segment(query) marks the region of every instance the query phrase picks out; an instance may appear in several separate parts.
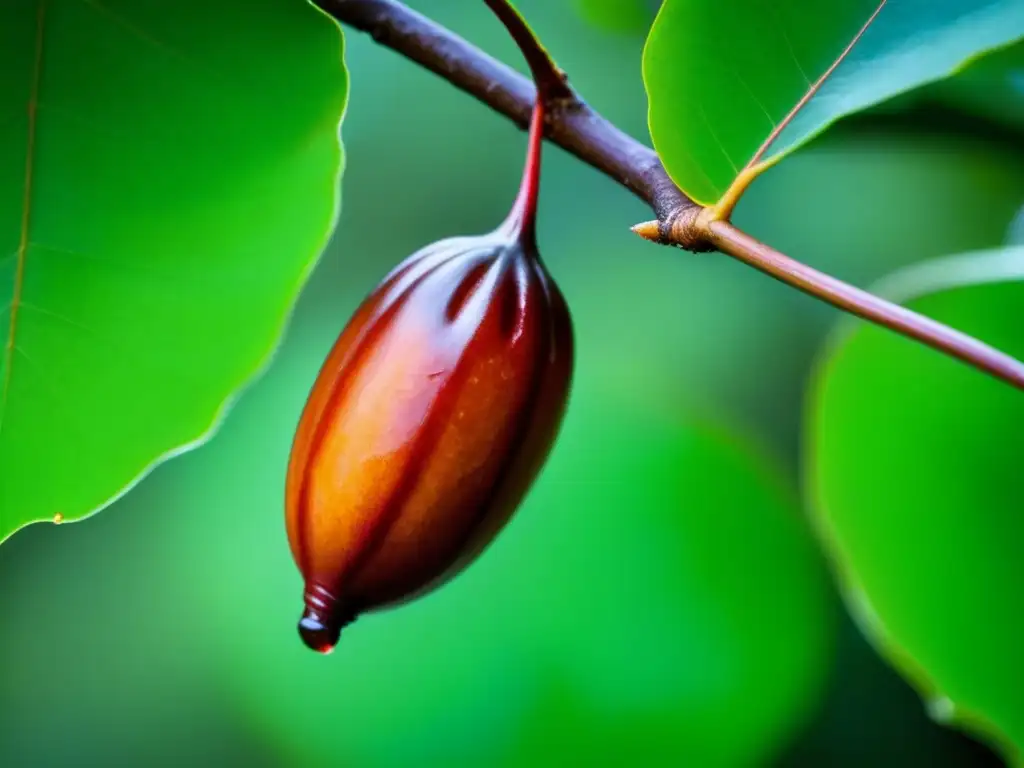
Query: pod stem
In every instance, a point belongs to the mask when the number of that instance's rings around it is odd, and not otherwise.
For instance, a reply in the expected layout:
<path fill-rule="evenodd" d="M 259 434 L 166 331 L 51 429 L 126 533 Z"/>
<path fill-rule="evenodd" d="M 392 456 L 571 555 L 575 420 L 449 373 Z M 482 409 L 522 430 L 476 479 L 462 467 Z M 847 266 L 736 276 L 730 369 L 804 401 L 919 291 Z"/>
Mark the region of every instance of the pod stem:
<path fill-rule="evenodd" d="M 529 130 L 528 146 L 522 179 L 518 195 L 508 216 L 499 229 L 503 235 L 516 238 L 525 246 L 536 251 L 536 223 L 539 194 L 545 111 L 543 102 L 539 99 L 535 104 Z"/>
<path fill-rule="evenodd" d="M 530 250 L 536 253 L 536 215 L 538 203 L 541 153 L 544 136 L 546 111 L 560 100 L 576 100 L 567 83 L 565 74 L 555 63 L 523 18 L 508 0 L 483 0 L 503 24 L 521 51 L 529 67 L 536 89 L 536 96 L 529 131 L 529 142 L 524 172 L 518 196 L 508 217 L 500 229 L 503 235 L 517 238 L 519 242 Z"/>

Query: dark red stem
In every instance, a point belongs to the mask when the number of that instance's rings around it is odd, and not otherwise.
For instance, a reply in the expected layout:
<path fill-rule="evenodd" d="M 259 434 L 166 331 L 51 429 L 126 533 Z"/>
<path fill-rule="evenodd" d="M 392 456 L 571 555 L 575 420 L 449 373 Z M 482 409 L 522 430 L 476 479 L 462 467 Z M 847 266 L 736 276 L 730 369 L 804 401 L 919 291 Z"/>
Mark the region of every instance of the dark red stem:
<path fill-rule="evenodd" d="M 524 245 L 536 248 L 536 225 L 541 169 L 541 158 L 543 142 L 545 109 L 543 102 L 538 100 L 535 105 L 529 131 L 527 154 L 520 188 L 517 197 L 510 213 L 500 229 L 505 235 L 517 237 Z"/>

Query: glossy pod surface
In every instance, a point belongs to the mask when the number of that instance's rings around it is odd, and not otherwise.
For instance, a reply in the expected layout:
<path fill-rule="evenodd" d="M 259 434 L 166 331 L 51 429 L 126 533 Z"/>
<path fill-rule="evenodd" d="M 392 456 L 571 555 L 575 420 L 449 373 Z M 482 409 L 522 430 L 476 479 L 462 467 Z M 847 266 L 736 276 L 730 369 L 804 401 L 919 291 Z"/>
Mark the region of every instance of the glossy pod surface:
<path fill-rule="evenodd" d="M 363 612 L 405 601 L 439 586 L 462 569 L 487 546 L 515 510 L 547 456 L 564 414 L 574 361 L 571 321 L 564 299 L 536 253 L 532 227 L 539 147 L 531 134 L 531 156 L 520 197 L 504 226 L 485 236 L 448 239 L 427 247 L 400 264 L 359 308 L 332 349 L 314 385 L 299 424 L 288 469 L 285 517 L 292 553 L 305 579 L 305 611 L 299 630 L 308 646 L 323 652 L 333 648 L 341 628 Z"/>

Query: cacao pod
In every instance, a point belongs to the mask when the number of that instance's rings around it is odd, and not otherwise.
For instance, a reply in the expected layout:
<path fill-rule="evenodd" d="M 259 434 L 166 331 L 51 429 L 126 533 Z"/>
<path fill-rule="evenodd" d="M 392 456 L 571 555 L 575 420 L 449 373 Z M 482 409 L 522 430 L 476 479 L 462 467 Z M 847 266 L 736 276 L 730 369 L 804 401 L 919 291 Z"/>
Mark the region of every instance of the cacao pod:
<path fill-rule="evenodd" d="M 342 628 L 362 613 L 404 602 L 437 588 L 472 562 L 501 530 L 523 498 L 546 459 L 563 418 L 573 373 L 573 329 L 566 301 L 537 253 L 535 229 L 543 113 L 539 105 L 532 120 L 528 157 L 520 193 L 505 223 L 483 236 L 446 239 L 423 248 L 396 267 L 360 306 L 334 345 L 313 386 L 297 429 L 287 474 L 286 523 L 293 556 L 305 580 L 305 612 L 298 627 L 305 644 L 323 653 L 333 649 Z"/>

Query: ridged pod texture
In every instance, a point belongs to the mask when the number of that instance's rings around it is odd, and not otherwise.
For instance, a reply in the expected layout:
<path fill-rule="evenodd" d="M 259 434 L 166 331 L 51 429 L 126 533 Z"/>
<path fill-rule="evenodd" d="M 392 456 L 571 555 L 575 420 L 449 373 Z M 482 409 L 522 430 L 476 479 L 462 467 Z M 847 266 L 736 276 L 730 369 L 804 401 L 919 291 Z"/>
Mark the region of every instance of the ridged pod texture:
<path fill-rule="evenodd" d="M 334 647 L 341 629 L 361 613 L 404 602 L 434 589 L 461 571 L 492 541 L 520 503 L 550 451 L 565 410 L 573 369 L 573 331 L 566 302 L 537 254 L 532 227 L 539 159 L 539 139 L 531 133 L 531 150 L 520 198 L 505 224 L 492 234 L 443 240 L 421 250 L 401 263 L 361 305 L 334 345 L 312 389 L 297 430 L 287 475 L 286 522 L 292 552 L 305 580 L 305 609 L 299 631 L 307 645 L 324 653 Z"/>

